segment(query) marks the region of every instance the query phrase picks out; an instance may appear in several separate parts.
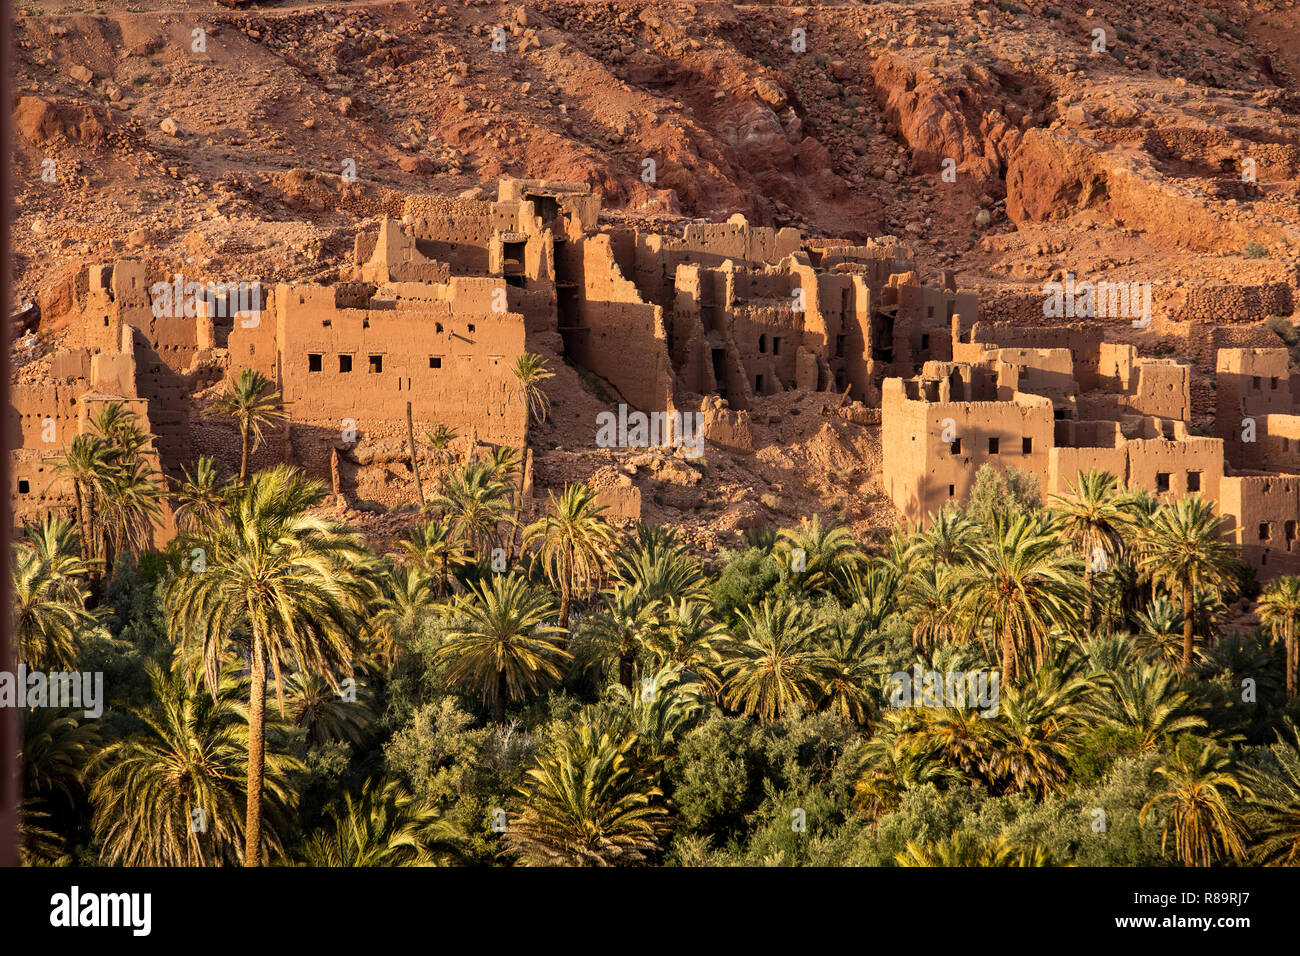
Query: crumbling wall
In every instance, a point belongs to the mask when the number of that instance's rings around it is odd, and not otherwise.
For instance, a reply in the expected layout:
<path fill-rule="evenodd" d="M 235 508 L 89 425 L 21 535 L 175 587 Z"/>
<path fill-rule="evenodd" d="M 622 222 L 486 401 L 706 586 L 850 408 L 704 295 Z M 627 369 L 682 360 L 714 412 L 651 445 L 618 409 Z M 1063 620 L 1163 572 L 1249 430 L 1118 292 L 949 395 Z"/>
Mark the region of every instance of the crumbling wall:
<path fill-rule="evenodd" d="M 614 259 L 609 239 L 601 234 L 576 243 L 566 243 L 561 255 L 565 261 L 556 267 L 579 285 L 571 317 L 572 325 L 561 327 L 567 357 L 607 380 L 633 406 L 644 411 L 673 410 L 673 380 L 669 361 L 667 337 L 661 308 L 642 301 L 634 285 L 623 276 Z"/>
<path fill-rule="evenodd" d="M 1220 492 L 1220 513 L 1225 517 L 1225 530 L 1241 548 L 1243 559 L 1254 568 L 1260 578 L 1265 579 L 1279 575 L 1300 573 L 1300 475 L 1251 475 L 1226 477 L 1222 480 Z"/>
<path fill-rule="evenodd" d="M 1252 348 L 1248 349 L 1219 349 L 1216 361 L 1216 436 L 1223 440 L 1228 461 L 1238 468 L 1250 467 L 1248 463 L 1257 458 L 1246 446 L 1253 433 L 1256 440 L 1262 428 L 1261 418 L 1274 414 L 1285 415 L 1293 413 L 1293 400 L 1290 389 L 1289 354 L 1284 348 Z"/>

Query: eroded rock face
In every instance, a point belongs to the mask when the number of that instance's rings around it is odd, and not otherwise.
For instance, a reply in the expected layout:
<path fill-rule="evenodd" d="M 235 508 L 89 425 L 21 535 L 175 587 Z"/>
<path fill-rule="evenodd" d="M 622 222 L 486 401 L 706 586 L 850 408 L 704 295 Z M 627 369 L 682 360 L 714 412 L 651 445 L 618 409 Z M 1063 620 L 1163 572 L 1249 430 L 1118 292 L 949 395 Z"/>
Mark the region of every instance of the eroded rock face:
<path fill-rule="evenodd" d="M 945 159 L 954 159 L 957 168 L 973 177 L 983 186 L 991 186 L 998 181 L 999 165 L 995 147 L 981 131 L 985 93 L 975 82 L 946 80 L 916 62 L 886 54 L 875 61 L 873 71 L 876 93 L 883 106 L 886 117 L 895 125 L 911 149 L 914 169 L 921 171 L 940 171 Z"/>
<path fill-rule="evenodd" d="M 33 145 L 44 146 L 61 138 L 88 146 L 104 144 L 112 122 L 105 110 L 86 105 L 48 99 L 37 96 L 24 96 L 19 99 L 14 115 L 15 128 L 18 134 Z"/>

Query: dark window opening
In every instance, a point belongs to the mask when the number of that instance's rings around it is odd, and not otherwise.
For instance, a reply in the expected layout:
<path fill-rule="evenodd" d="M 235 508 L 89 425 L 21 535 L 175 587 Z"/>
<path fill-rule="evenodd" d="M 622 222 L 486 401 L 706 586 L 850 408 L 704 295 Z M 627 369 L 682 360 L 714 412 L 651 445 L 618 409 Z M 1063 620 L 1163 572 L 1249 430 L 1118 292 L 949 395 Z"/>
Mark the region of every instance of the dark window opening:
<path fill-rule="evenodd" d="M 764 382 L 764 376 L 760 374 L 755 377 L 755 392 L 759 394 L 763 394 Z"/>
<path fill-rule="evenodd" d="M 988 453 L 992 455 L 998 454 L 999 452 L 1000 438 L 988 438 Z"/>
<path fill-rule="evenodd" d="M 1252 387 L 1257 390 L 1261 389 L 1261 377 L 1257 376 L 1254 376 L 1252 382 Z"/>
<path fill-rule="evenodd" d="M 765 334 L 760 334 L 758 341 L 758 350 L 760 354 L 765 353 L 767 348 L 767 338 Z"/>
<path fill-rule="evenodd" d="M 339 373 L 350 373 L 352 370 L 352 356 L 350 355 L 341 354 L 339 357 Z"/>
<path fill-rule="evenodd" d="M 1278 387 L 1279 379 L 1276 377 L 1271 377 L 1271 389 L 1275 391 Z"/>
<path fill-rule="evenodd" d="M 308 354 L 308 368 L 309 372 L 321 372 L 322 368 L 323 354 Z"/>
<path fill-rule="evenodd" d="M 1264 541 L 1271 539 L 1271 522 L 1264 522 L 1259 524 L 1258 533 L 1259 540 Z"/>
<path fill-rule="evenodd" d="M 1187 492 L 1199 492 L 1201 488 L 1201 473 L 1197 471 L 1189 471 L 1187 474 Z"/>
<path fill-rule="evenodd" d="M 1157 473 L 1156 480 L 1157 492 L 1160 493 L 1168 492 L 1170 488 L 1170 473 Z"/>
<path fill-rule="evenodd" d="M 21 478 L 18 482 L 18 492 L 21 494 L 26 494 L 30 492 L 30 488 L 29 481 Z"/>
<path fill-rule="evenodd" d="M 847 335 L 837 335 L 836 340 L 836 348 L 835 353 L 837 357 L 842 357 L 844 354 L 846 345 Z"/>
<path fill-rule="evenodd" d="M 435 327 L 436 333 L 441 333 L 444 331 L 441 323 L 435 323 Z"/>
<path fill-rule="evenodd" d="M 467 328 L 468 333 L 473 334 L 476 330 L 476 326 L 473 324 L 468 324 Z"/>
<path fill-rule="evenodd" d="M 948 488 L 948 497 L 950 498 L 955 497 L 955 485 L 949 483 Z"/>
<path fill-rule="evenodd" d="M 372 373 L 382 373 L 383 362 L 382 355 L 372 355 L 369 356 L 369 371 Z"/>
<path fill-rule="evenodd" d="M 442 358 L 439 356 L 429 356 L 429 368 L 434 369 L 440 369 L 442 366 Z"/>
<path fill-rule="evenodd" d="M 772 355 L 780 355 L 780 345 L 781 339 L 778 337 L 774 337 L 772 341 Z"/>
<path fill-rule="evenodd" d="M 929 334 L 921 334 L 920 346 L 923 351 L 929 349 Z"/>
<path fill-rule="evenodd" d="M 961 454 L 961 438 L 954 438 L 950 444 L 951 452 L 954 456 Z"/>
<path fill-rule="evenodd" d="M 1028 455 L 1033 453 L 1033 439 L 1030 437 L 1022 437 L 1022 454 Z"/>
<path fill-rule="evenodd" d="M 1294 520 L 1287 520 L 1284 524 L 1284 531 L 1285 537 L 1288 543 L 1295 541 L 1297 536 L 1297 522 Z"/>

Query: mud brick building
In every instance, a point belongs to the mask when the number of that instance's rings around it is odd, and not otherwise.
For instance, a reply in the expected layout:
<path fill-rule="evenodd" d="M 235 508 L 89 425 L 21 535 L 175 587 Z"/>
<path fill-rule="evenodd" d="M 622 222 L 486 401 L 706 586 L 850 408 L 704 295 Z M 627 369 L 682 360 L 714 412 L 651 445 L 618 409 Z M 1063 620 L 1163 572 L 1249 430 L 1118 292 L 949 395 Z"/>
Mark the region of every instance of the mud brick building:
<path fill-rule="evenodd" d="M 981 318 L 978 299 L 946 273 L 931 285 L 920 281 L 909 249 L 891 236 L 865 242 L 805 237 L 796 229 L 751 226 L 743 217 L 649 228 L 602 220 L 599 199 L 584 184 L 507 178 L 492 200 L 408 196 L 401 211 L 357 231 L 347 273 L 336 283 L 287 282 L 234 289 L 129 260 L 89 266 L 71 283 L 46 294 L 41 319 L 66 330 L 61 350 L 38 360 L 19 377 L 8 412 L 19 436 L 11 493 L 18 522 L 71 506 L 71 490 L 53 467 L 100 401 L 124 400 L 149 431 L 159 471 L 172 476 L 202 453 L 236 464 L 230 434 L 202 416 L 193 396 L 248 367 L 262 371 L 287 401 L 288 422 L 271 430 L 253 465 L 289 460 L 326 482 L 343 501 L 383 511 L 414 502 L 405 424 L 408 402 L 418 435 L 439 422 L 457 428 L 470 454 L 483 445 L 526 447 L 526 419 L 510 368 L 525 350 L 580 369 L 617 401 L 647 413 L 701 410 L 706 440 L 740 452 L 753 451 L 747 416 L 771 395 L 794 389 L 832 393 L 880 410 L 884 486 L 900 512 L 915 521 L 968 494 L 979 465 L 1013 466 L 1036 474 L 1045 493 L 1064 493 L 1080 471 L 1097 466 L 1166 497 L 1197 493 L 1218 499 L 1249 559 L 1266 572 L 1296 564 L 1300 431 L 1288 355 L 1283 349 L 1220 350 L 1215 436 L 1191 433 L 1190 367 L 1174 360 L 1139 358 L 1132 346 L 1105 342 L 1098 328 L 1053 329 Z M 608 501 L 623 518 L 639 516 L 639 490 L 624 486 Z M 432 480 L 437 464 L 422 459 L 417 466 Z"/>

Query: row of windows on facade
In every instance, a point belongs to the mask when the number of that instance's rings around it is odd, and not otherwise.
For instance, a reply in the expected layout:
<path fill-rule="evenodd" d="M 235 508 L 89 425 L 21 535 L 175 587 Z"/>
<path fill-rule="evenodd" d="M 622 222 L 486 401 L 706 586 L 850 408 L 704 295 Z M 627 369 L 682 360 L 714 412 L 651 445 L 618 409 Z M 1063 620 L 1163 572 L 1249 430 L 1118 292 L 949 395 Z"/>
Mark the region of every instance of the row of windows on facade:
<path fill-rule="evenodd" d="M 308 372 L 322 372 L 324 355 L 320 353 L 308 353 Z M 338 354 L 338 372 L 343 373 L 350 373 L 353 369 L 353 356 L 349 354 Z M 370 373 L 383 373 L 383 356 L 379 354 L 368 355 L 368 367 Z M 443 356 L 428 356 L 428 365 L 430 369 L 442 369 Z"/>
<path fill-rule="evenodd" d="M 987 441 L 988 454 L 995 455 L 1000 453 L 1000 438 L 990 437 Z M 1027 455 L 1033 453 L 1033 439 L 1029 437 L 1021 437 L 1021 453 Z M 956 456 L 962 454 L 962 441 L 959 437 L 949 442 L 952 455 Z"/>
<path fill-rule="evenodd" d="M 1201 482 L 1202 472 L 1188 470 L 1186 474 L 1186 489 L 1188 493 L 1200 492 L 1201 488 Z M 1166 493 L 1170 491 L 1172 473 L 1156 472 L 1156 493 Z M 1028 438 L 1023 438 L 1023 453 L 1028 454 L 1032 451 L 1032 440 Z M 990 445 L 990 453 L 997 454 L 997 439 L 989 439 Z M 953 497 L 955 493 L 955 485 L 949 484 L 949 497 Z M 959 446 L 960 439 L 952 443 Z"/>

